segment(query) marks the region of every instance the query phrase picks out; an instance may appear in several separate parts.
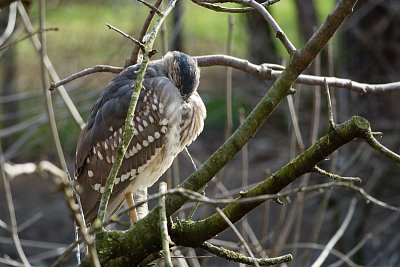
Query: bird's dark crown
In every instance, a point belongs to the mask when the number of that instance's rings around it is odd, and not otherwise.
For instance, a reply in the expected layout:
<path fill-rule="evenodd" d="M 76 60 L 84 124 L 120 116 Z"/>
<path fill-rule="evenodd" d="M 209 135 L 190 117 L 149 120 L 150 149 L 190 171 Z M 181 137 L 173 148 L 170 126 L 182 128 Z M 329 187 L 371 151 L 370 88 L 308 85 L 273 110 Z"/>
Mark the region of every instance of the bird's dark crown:
<path fill-rule="evenodd" d="M 199 83 L 200 74 L 200 70 L 197 65 L 197 61 L 189 56 L 181 52 L 174 51 L 172 52 L 168 52 L 163 58 L 164 66 L 169 77 L 174 84 L 179 90 L 181 95 L 184 100 L 188 99 L 191 95 L 197 88 Z"/>

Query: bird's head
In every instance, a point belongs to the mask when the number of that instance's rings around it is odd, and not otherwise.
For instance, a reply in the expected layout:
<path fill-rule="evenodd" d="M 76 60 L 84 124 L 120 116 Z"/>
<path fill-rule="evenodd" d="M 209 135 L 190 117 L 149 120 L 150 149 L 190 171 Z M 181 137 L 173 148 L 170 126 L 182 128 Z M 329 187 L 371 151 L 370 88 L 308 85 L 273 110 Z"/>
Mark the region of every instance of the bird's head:
<path fill-rule="evenodd" d="M 164 67 L 169 78 L 172 82 L 179 90 L 181 95 L 184 100 L 188 99 L 191 95 L 197 88 L 199 83 L 200 74 L 200 70 L 197 65 L 197 61 L 189 56 L 183 53 L 176 51 L 168 52 L 163 58 Z"/>

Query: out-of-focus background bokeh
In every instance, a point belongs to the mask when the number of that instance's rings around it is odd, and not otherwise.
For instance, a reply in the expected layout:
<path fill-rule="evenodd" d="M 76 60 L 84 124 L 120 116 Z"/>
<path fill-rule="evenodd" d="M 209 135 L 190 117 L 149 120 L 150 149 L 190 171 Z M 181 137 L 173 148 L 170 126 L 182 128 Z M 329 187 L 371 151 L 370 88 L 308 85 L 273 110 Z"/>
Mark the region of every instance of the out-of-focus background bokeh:
<path fill-rule="evenodd" d="M 332 266 L 400 266 L 400 214 L 368 203 L 354 192 L 341 189 L 299 195 L 286 201 L 284 207 L 274 203 L 262 204 L 237 225 L 257 256 L 276 256 L 283 253 L 293 253 L 296 257 L 290 266 L 308 266 L 318 255 L 342 223 L 352 198 L 358 199 L 355 213 L 348 228 L 327 261 Z M 125 0 L 117 1 L 104 0 L 70 1 L 56 0 L 46 2 L 47 51 L 49 57 L 61 78 L 97 64 L 122 66 L 132 51 L 132 42 L 104 26 L 108 23 L 132 35 L 137 37 L 149 10 L 138 2 Z M 28 35 L 18 13 L 10 45 L 0 47 L 0 138 L 5 160 L 12 163 L 38 162 L 45 159 L 59 165 L 48 125 L 40 69 L 40 56 L 29 38 L 20 40 Z M 397 0 L 360 0 L 354 12 L 320 56 L 319 62 L 312 65 L 306 73 L 340 77 L 367 83 L 386 83 L 400 80 L 400 5 Z M 228 32 L 232 31 L 232 55 L 258 64 L 267 63 L 285 64 L 289 57 L 270 28 L 257 12 L 230 15 L 202 8 L 189 1 L 178 1 L 178 5 L 167 21 L 165 35 L 169 50 L 180 50 L 190 55 L 227 54 Z M 63 197 L 50 174 L 18 176 L 10 181 L 13 200 L 23 248 L 32 264 L 36 266 L 48 266 L 73 239 L 73 223 Z M 283 102 L 249 143 L 208 186 L 207 193 L 209 197 L 236 196 L 240 190 L 265 178 L 268 174 L 277 170 L 299 153 L 295 141 L 288 102 Z M 360 176 L 363 181 L 361 186 L 371 195 L 394 206 L 400 206 L 400 169 L 398 165 L 378 154 L 362 141 L 355 141 L 341 149 L 321 166 L 343 176 Z M 400 94 L 361 95 L 344 88 L 331 88 L 336 121 L 340 123 L 354 115 L 364 116 L 370 121 L 373 130 L 383 132 L 382 143 L 396 152 L 400 153 Z M 226 68 L 220 67 L 203 68 L 199 91 L 209 111 L 204 132 L 189 149 L 195 159 L 202 163 L 224 140 L 226 131 Z M 336 0 L 282 0 L 268 9 L 297 48 L 301 48 L 332 9 Z M 297 94 L 293 98 L 303 140 L 306 147 L 327 131 L 327 107 L 323 90 L 319 87 L 296 85 Z M 232 92 L 233 130 L 240 124 L 240 113 L 248 114 L 268 89 L 273 81 L 263 81 L 233 69 Z M 98 95 L 115 74 L 98 73 L 67 83 L 66 89 L 85 121 Z M 52 93 L 61 144 L 71 173 L 73 169 L 76 142 L 80 131 L 57 92 Z M 179 156 L 172 169 L 161 179 L 169 181 L 169 187 L 174 187 L 193 170 L 186 156 Z M 18 258 L 8 232 L 0 227 L 0 258 Z M 38 1 L 23 1 L 35 31 L 39 28 Z M 0 221 L 9 222 L 4 186 L 0 182 Z M 238 266 L 215 257 L 198 258 L 202 266 Z M 328 179 L 315 174 L 298 180 L 291 187 L 324 182 Z M 0 11 L 0 35 L 6 30 L 11 10 L 5 5 Z M 228 247 L 237 247 L 238 241 L 229 230 L 217 237 Z M 196 215 L 195 219 L 204 217 L 212 211 L 204 205 Z M 160 58 L 164 49 L 159 35 L 155 58 Z M 344 256 L 339 253 L 348 254 L 348 262 L 336 261 Z M 197 249 L 198 255 L 207 255 Z"/>

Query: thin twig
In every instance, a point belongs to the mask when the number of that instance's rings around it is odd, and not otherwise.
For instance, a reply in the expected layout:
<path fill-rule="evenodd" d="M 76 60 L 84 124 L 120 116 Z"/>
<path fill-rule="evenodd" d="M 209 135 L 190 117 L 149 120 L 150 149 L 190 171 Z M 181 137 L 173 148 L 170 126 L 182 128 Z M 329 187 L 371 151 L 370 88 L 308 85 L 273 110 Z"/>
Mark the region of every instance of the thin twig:
<path fill-rule="evenodd" d="M 218 12 L 237 13 L 245 13 L 254 10 L 254 8 L 248 7 L 238 8 L 226 7 L 200 0 L 192 0 L 192 2 L 198 5 L 209 9 Z M 266 7 L 267 7 L 280 1 L 281 0 L 269 0 L 262 3 L 260 4 L 262 5 Z"/>
<path fill-rule="evenodd" d="M 225 137 L 225 141 L 231 134 L 233 125 L 232 104 L 232 68 L 227 66 L 226 71 L 226 120 Z M 227 50 L 227 55 L 232 56 L 233 44 L 234 19 L 233 15 L 229 15 L 228 18 L 228 29 Z"/>
<path fill-rule="evenodd" d="M 0 143 L 0 174 L 2 178 L 3 182 L 6 199 L 7 207 L 10 220 L 10 225 L 9 227 L 13 242 L 16 249 L 19 257 L 25 266 L 31 266 L 24 252 L 21 244 L 19 238 L 18 233 L 17 222 L 16 218 L 15 211 L 10 185 L 4 169 L 4 158 L 1 145 L 1 141 Z"/>
<path fill-rule="evenodd" d="M 315 172 L 328 177 L 337 181 L 355 182 L 360 183 L 362 182 L 362 179 L 358 177 L 345 177 L 335 174 L 328 172 L 322 169 L 317 166 L 315 166 L 313 170 L 315 171 Z"/>
<path fill-rule="evenodd" d="M 330 94 L 329 84 L 327 82 L 325 78 L 324 81 L 324 85 L 326 98 L 327 102 L 328 112 L 329 130 L 333 130 L 335 128 L 335 124 L 334 120 L 332 104 Z"/>
<path fill-rule="evenodd" d="M 387 158 L 392 160 L 398 163 L 400 163 L 400 155 L 392 151 L 381 144 L 380 144 L 374 136 L 373 132 L 369 131 L 365 134 L 364 140 L 365 139 L 368 144 L 374 149 L 381 153 L 381 154 Z"/>
<path fill-rule="evenodd" d="M 298 121 L 298 119 L 292 95 L 288 95 L 286 99 L 287 99 L 289 110 L 290 115 L 294 132 L 299 150 L 302 151 L 304 151 L 305 147 L 301 133 Z"/>
<path fill-rule="evenodd" d="M 343 235 L 351 221 L 352 218 L 354 214 L 355 208 L 357 203 L 356 199 L 353 198 L 350 204 L 350 206 L 346 216 L 341 226 L 330 240 L 315 262 L 313 263 L 311 267 L 318 267 L 322 265 L 330 253 L 330 252 L 338 241 Z"/>
<path fill-rule="evenodd" d="M 91 67 L 78 72 L 71 75 L 63 79 L 58 82 L 52 82 L 49 88 L 50 92 L 51 91 L 62 85 L 63 85 L 72 81 L 79 78 L 90 74 L 102 72 L 116 73 L 116 74 L 120 73 L 123 69 L 124 68 L 119 67 L 103 65 L 97 65 L 92 67 Z"/>
<path fill-rule="evenodd" d="M 81 238 L 80 240 L 76 240 L 67 247 L 64 251 L 58 258 L 51 266 L 52 267 L 59 267 L 64 266 L 65 263 L 78 245 L 84 241 Z"/>
<path fill-rule="evenodd" d="M 93 266 L 100 267 L 100 264 L 97 256 L 97 252 L 94 246 L 94 242 L 92 237 L 88 233 L 86 226 L 82 217 L 79 210 L 79 206 L 75 203 L 73 191 L 72 187 L 69 181 L 66 173 L 50 162 L 46 161 L 41 161 L 38 165 L 36 171 L 41 172 L 46 171 L 51 173 L 60 179 L 55 181 L 59 183 L 60 189 L 64 194 L 65 199 L 68 207 L 72 214 L 81 232 L 84 241 L 88 248 L 89 258 Z"/>
<path fill-rule="evenodd" d="M 161 12 L 157 7 L 156 7 L 146 1 L 142 0 L 136 0 L 139 2 L 143 4 L 149 8 L 154 12 L 158 14 L 159 16 L 163 16 L 162 10 Z"/>
<path fill-rule="evenodd" d="M 234 225 L 219 207 L 215 207 L 215 209 L 220 216 L 224 219 L 235 234 L 239 239 L 241 243 L 252 260 L 255 266 L 259 267 L 260 266 L 254 255 L 246 241 L 245 241 L 243 237 Z"/>
<path fill-rule="evenodd" d="M 129 39 L 138 46 L 144 51 L 145 49 L 144 44 L 138 40 L 137 40 L 128 34 L 119 29 L 115 27 L 110 24 L 106 23 L 106 25 L 108 28 L 113 30 L 125 37 Z"/>
<path fill-rule="evenodd" d="M 38 30 L 28 34 L 16 40 L 3 45 L 3 46 L 0 47 L 0 51 L 4 50 L 23 41 L 29 38 L 33 35 L 39 34 L 40 32 L 45 31 L 58 31 L 58 28 L 56 27 L 51 27 L 43 29 L 38 29 Z M 18 3 L 16 2 L 15 2 L 16 4 Z"/>
<path fill-rule="evenodd" d="M 281 256 L 272 258 L 257 258 L 247 257 L 237 252 L 221 247 L 216 246 L 208 242 L 204 242 L 200 247 L 213 254 L 226 259 L 232 261 L 249 265 L 255 265 L 255 260 L 259 266 L 266 266 L 275 265 L 291 261 L 294 258 L 289 254 Z"/>
<path fill-rule="evenodd" d="M 159 204 L 160 224 L 161 240 L 163 253 L 164 262 L 164 266 L 171 267 L 173 266 L 171 259 L 171 257 L 169 245 L 171 243 L 170 238 L 168 233 L 168 229 L 166 213 L 165 202 L 165 194 L 167 190 L 167 185 L 165 182 L 161 182 L 159 186 L 159 192 L 164 196 L 161 196 L 159 200 Z"/>

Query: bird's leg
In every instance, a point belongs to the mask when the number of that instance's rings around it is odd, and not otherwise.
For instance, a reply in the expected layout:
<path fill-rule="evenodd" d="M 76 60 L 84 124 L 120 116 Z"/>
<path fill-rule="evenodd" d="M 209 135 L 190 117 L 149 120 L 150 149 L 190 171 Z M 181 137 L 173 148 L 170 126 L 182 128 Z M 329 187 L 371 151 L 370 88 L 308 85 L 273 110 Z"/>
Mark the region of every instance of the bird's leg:
<path fill-rule="evenodd" d="M 125 194 L 125 199 L 129 207 L 134 206 L 135 204 L 133 194 L 130 192 Z M 129 210 L 130 217 L 131 219 L 131 223 L 133 224 L 137 222 L 138 218 L 137 211 L 136 213 L 136 208 L 133 208 Z"/>

